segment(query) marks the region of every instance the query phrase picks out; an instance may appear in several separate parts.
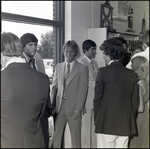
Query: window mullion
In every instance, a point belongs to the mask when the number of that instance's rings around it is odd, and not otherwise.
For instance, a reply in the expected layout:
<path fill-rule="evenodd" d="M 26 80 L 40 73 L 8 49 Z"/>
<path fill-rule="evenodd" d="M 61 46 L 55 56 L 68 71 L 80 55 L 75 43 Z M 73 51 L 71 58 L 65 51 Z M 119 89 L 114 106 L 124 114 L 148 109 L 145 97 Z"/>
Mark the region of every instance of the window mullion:
<path fill-rule="evenodd" d="M 60 21 L 56 21 L 45 19 L 38 18 L 26 16 L 15 14 L 1 12 L 1 18 L 2 20 L 11 21 L 23 23 L 26 22 L 24 23 L 29 23 L 41 25 L 56 26 L 62 26 L 62 22 Z"/>

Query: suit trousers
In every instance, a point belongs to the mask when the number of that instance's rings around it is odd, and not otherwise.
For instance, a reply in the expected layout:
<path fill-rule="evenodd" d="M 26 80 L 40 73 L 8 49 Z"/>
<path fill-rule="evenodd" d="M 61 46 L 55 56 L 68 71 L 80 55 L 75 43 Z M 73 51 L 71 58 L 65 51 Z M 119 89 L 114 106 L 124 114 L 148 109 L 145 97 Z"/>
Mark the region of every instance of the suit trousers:
<path fill-rule="evenodd" d="M 128 148 L 128 144 L 129 138 L 128 136 L 124 136 L 112 135 L 103 134 L 97 133 L 97 148 Z M 111 125 L 110 126 L 111 128 Z"/>
<path fill-rule="evenodd" d="M 82 148 L 97 148 L 97 140 L 95 131 L 94 120 L 94 113 L 93 109 L 86 109 L 87 113 L 86 113 L 82 116 L 82 120 L 81 135 L 81 144 Z"/>
<path fill-rule="evenodd" d="M 52 144 L 52 148 L 61 148 L 62 141 L 65 141 L 63 140 L 64 136 L 64 132 L 67 122 L 68 122 L 69 127 L 71 135 L 72 145 L 73 148 L 81 148 L 81 118 L 77 120 L 74 120 L 74 116 L 70 115 L 67 115 L 65 109 L 65 100 L 63 100 L 62 103 L 59 113 L 56 115 L 55 120 L 55 128 Z"/>

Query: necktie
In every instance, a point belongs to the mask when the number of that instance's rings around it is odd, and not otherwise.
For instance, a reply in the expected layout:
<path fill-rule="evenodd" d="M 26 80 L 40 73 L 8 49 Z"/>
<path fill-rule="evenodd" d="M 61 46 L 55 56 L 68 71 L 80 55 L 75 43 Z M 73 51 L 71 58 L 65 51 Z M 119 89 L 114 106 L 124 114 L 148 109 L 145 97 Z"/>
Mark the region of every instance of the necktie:
<path fill-rule="evenodd" d="M 65 75 L 64 81 L 64 85 L 63 96 L 64 101 L 66 98 L 66 88 L 68 81 L 70 73 L 70 64 L 68 62 L 67 67 L 67 71 Z"/>
<path fill-rule="evenodd" d="M 35 59 L 33 58 L 31 59 L 30 59 L 29 63 L 32 68 L 36 69 L 35 64 Z"/>
<path fill-rule="evenodd" d="M 92 60 L 90 63 L 93 69 L 95 70 L 93 65 L 92 62 Z"/>
<path fill-rule="evenodd" d="M 96 71 L 94 66 L 92 62 L 92 60 L 90 63 L 94 71 L 96 77 Z"/>

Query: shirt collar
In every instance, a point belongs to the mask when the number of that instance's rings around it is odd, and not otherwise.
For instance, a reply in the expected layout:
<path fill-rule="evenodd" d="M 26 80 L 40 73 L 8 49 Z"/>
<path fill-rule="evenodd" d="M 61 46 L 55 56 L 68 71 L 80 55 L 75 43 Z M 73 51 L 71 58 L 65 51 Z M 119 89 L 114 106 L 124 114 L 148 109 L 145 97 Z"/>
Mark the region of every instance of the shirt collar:
<path fill-rule="evenodd" d="M 12 58 L 6 62 L 6 68 L 9 64 L 14 63 L 25 63 L 25 59 L 24 59 L 20 57 L 14 57 Z"/>
<path fill-rule="evenodd" d="M 30 61 L 31 57 L 30 57 L 25 53 L 23 51 L 23 54 L 27 63 Z M 36 56 L 32 57 L 35 58 L 35 57 Z"/>
<path fill-rule="evenodd" d="M 71 68 L 72 65 L 73 67 L 73 65 L 75 61 L 76 60 L 72 61 L 73 62 L 69 63 Z M 65 62 L 66 66 L 68 63 L 66 60 Z"/>
<path fill-rule="evenodd" d="M 70 66 L 70 71 L 71 71 L 75 62 L 75 60 L 73 61 L 70 63 L 69 62 Z M 66 68 L 68 63 L 66 60 L 65 62 Z"/>
<path fill-rule="evenodd" d="M 120 61 L 118 60 L 112 60 L 107 64 L 109 65 L 113 62 Z"/>
<path fill-rule="evenodd" d="M 90 64 L 91 62 L 91 60 L 85 55 L 84 55 L 86 59 L 87 59 Z"/>

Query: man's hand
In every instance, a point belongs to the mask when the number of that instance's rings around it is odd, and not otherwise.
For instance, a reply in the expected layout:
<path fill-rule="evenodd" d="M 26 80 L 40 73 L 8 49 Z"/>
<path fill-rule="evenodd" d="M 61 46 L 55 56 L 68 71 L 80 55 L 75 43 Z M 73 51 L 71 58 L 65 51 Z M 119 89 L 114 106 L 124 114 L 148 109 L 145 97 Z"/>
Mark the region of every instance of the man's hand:
<path fill-rule="evenodd" d="M 80 118 L 81 118 L 81 110 L 74 110 L 73 114 L 74 118 L 74 120 L 76 120 Z"/>

